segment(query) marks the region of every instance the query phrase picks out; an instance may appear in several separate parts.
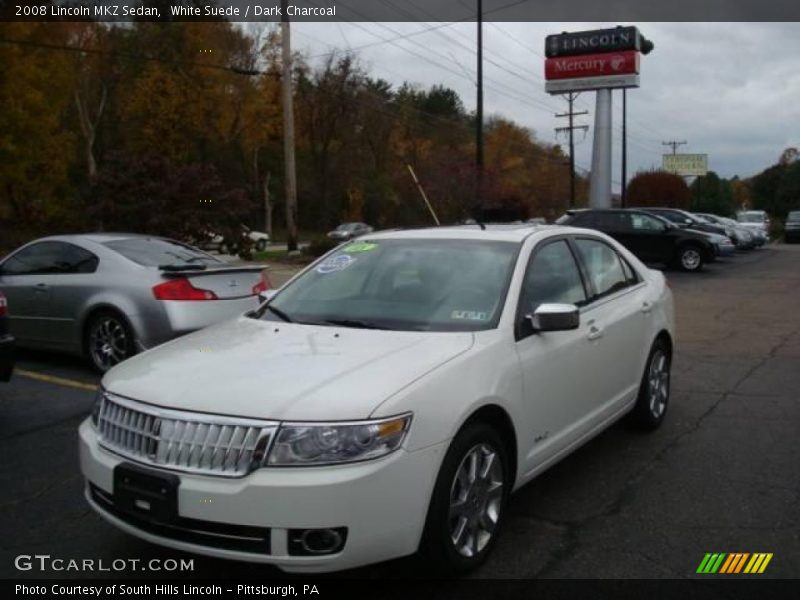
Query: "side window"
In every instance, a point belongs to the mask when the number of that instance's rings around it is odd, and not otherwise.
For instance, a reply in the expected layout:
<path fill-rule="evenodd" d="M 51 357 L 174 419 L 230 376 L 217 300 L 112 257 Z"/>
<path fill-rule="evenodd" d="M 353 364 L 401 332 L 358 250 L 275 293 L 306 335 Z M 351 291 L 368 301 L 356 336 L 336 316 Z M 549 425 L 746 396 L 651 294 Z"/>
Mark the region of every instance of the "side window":
<path fill-rule="evenodd" d="M 636 231 L 663 231 L 664 227 L 662 222 L 657 219 L 647 215 L 637 213 L 633 213 L 631 216 L 632 228 Z"/>
<path fill-rule="evenodd" d="M 623 270 L 621 259 L 615 250 L 603 241 L 584 238 L 575 240 L 579 253 L 588 273 L 589 278 L 594 288 L 596 298 L 611 294 L 628 286 L 630 281 Z"/>
<path fill-rule="evenodd" d="M 54 274 L 73 273 L 85 273 L 94 272 L 97 266 L 98 258 L 91 253 L 71 244 L 60 242 L 41 242 L 23 249 L 7 259 L 2 268 L 3 273 L 10 275 Z"/>
<path fill-rule="evenodd" d="M 534 257 L 530 262 L 526 271 L 520 300 L 523 313 L 527 313 L 534 310 L 539 305 L 543 303 L 561 303 L 581 305 L 586 302 L 587 297 L 576 261 L 566 241 L 559 240 L 547 244 L 535 251 Z"/>

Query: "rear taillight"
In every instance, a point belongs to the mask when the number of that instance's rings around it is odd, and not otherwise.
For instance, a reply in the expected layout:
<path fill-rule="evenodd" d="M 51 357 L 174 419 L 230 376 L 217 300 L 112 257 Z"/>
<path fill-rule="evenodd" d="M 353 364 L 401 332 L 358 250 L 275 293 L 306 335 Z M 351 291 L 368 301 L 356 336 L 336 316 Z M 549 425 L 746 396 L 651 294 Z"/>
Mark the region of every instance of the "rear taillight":
<path fill-rule="evenodd" d="M 1 292 L 0 295 L 0 317 L 4 317 L 7 316 L 7 301 L 5 297 Z"/>
<path fill-rule="evenodd" d="M 194 287 L 188 279 L 184 278 L 179 278 L 164 282 L 153 287 L 153 293 L 156 299 L 161 300 L 195 301 L 200 300 L 213 300 L 218 299 L 216 294 L 212 291 Z"/>
<path fill-rule="evenodd" d="M 262 279 L 256 284 L 252 288 L 252 294 L 257 295 L 271 288 L 271 284 L 268 277 L 266 275 L 262 275 Z"/>

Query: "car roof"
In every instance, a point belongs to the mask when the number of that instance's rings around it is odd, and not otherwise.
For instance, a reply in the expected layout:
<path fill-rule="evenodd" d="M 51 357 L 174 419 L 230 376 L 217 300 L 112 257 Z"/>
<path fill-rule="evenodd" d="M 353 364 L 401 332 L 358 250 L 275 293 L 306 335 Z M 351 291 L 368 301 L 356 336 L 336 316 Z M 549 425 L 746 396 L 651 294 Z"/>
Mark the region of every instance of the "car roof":
<path fill-rule="evenodd" d="M 103 232 L 101 233 L 67 234 L 49 236 L 33 240 L 37 242 L 48 241 L 78 242 L 85 241 L 100 243 L 136 238 L 141 239 L 153 238 L 164 239 L 161 236 L 135 233 L 125 233 Z"/>
<path fill-rule="evenodd" d="M 521 223 L 523 224 L 485 224 L 483 229 L 480 224 L 470 225 L 457 225 L 414 229 L 383 231 L 367 234 L 357 239 L 365 240 L 394 239 L 452 239 L 521 242 L 533 234 L 544 232 L 561 231 L 568 233 L 586 230 L 564 226 L 531 224 Z"/>

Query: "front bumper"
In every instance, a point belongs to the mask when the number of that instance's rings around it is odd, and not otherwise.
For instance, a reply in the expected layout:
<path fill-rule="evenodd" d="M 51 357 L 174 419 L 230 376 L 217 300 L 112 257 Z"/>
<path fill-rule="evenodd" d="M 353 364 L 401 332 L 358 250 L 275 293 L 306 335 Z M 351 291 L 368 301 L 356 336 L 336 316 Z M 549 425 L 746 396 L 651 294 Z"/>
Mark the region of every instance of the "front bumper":
<path fill-rule="evenodd" d="M 92 508 L 115 526 L 147 541 L 172 548 L 216 557 L 273 564 L 289 572 L 321 572 L 345 569 L 411 554 L 418 548 L 436 475 L 446 448 L 446 442 L 410 453 L 402 449 L 382 459 L 342 466 L 310 468 L 264 468 L 239 479 L 233 479 L 181 473 L 178 491 L 178 518 L 183 523 L 205 523 L 215 527 L 229 525 L 235 528 L 263 528 L 267 541 L 262 552 L 246 551 L 187 541 L 185 537 L 170 534 L 167 529 L 142 528 L 133 520 L 113 513 L 98 502 L 96 493 L 113 498 L 113 469 L 126 460 L 100 447 L 92 423 L 87 419 L 79 428 L 81 470 L 87 481 L 86 495 Z M 347 527 L 346 543 L 340 553 L 322 556 L 295 556 L 289 554 L 288 531 L 292 529 L 323 528 Z"/>
<path fill-rule="evenodd" d="M 717 256 L 726 257 L 734 255 L 736 251 L 736 246 L 732 244 L 715 244 Z"/>
<path fill-rule="evenodd" d="M 15 339 L 10 335 L 0 337 L 0 381 L 8 381 L 12 374 L 15 362 Z"/>

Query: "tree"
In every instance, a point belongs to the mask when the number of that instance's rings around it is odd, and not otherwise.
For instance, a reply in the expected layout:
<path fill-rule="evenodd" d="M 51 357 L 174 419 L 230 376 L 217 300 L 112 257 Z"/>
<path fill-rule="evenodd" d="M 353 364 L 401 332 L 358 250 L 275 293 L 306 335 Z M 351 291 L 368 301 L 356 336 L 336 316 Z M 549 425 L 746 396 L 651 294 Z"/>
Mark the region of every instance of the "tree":
<path fill-rule="evenodd" d="M 711 171 L 705 175 L 697 177 L 690 187 L 691 193 L 691 210 L 698 212 L 704 212 L 724 216 L 729 216 L 735 214 L 736 206 L 733 190 L 730 182 L 719 178 L 715 172 Z"/>
<path fill-rule="evenodd" d="M 637 173 L 629 183 L 627 189 L 627 196 L 628 204 L 632 206 L 658 206 L 689 209 L 691 196 L 689 188 L 682 177 L 662 170 L 652 170 Z"/>

